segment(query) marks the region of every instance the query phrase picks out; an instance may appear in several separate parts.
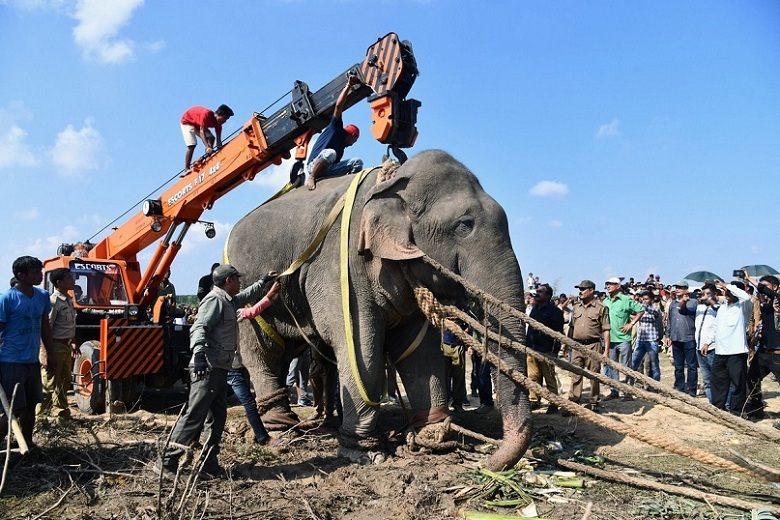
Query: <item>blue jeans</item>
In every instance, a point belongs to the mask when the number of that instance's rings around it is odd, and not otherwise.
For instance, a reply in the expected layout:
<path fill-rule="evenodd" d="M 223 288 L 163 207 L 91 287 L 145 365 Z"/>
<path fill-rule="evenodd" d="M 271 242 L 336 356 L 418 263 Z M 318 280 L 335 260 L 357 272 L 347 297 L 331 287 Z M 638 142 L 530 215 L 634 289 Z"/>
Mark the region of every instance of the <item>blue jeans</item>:
<path fill-rule="evenodd" d="M 483 362 L 481 357 L 477 354 L 473 352 L 472 359 L 473 369 L 477 376 L 478 393 L 481 405 L 493 406 L 494 404 L 492 393 L 491 365 L 489 363 Z"/>
<path fill-rule="evenodd" d="M 631 341 L 626 342 L 611 342 L 609 350 L 609 359 L 613 361 L 617 361 L 624 366 L 631 367 Z M 614 380 L 619 380 L 619 372 L 608 367 L 605 368 L 608 368 L 607 375 Z M 610 393 L 616 396 L 619 392 L 616 389 L 611 388 Z"/>
<path fill-rule="evenodd" d="M 672 347 L 674 370 L 674 389 L 685 392 L 692 396 L 696 396 L 698 380 L 698 375 L 697 348 L 694 340 L 688 341 L 672 341 Z"/>
<path fill-rule="evenodd" d="M 646 354 L 648 355 L 652 377 L 656 381 L 660 381 L 661 375 L 659 361 L 659 345 L 658 341 L 637 341 L 636 345 L 636 349 L 633 354 L 631 365 L 633 370 L 637 371 L 642 360 Z"/>
<path fill-rule="evenodd" d="M 318 176 L 319 179 L 327 176 L 335 176 L 353 173 L 363 170 L 363 161 L 359 158 L 352 158 L 336 162 L 336 154 L 335 150 L 326 148 L 322 150 L 318 156 L 314 160 L 310 161 L 307 170 L 308 172 L 315 160 L 318 160 L 325 165 L 325 169 Z"/>
<path fill-rule="evenodd" d="M 698 348 L 696 352 L 698 364 L 702 374 L 703 388 L 705 394 L 709 402 L 712 403 L 711 380 L 711 369 L 715 356 L 714 346 L 709 349 L 706 355 L 702 354 Z"/>
<path fill-rule="evenodd" d="M 269 438 L 269 434 L 265 428 L 259 415 L 257 405 L 248 385 L 249 378 L 248 373 L 245 368 L 228 370 L 227 381 L 237 398 L 244 408 L 247 417 L 247 421 L 252 429 L 255 437 L 255 442 L 260 443 L 265 441 Z"/>

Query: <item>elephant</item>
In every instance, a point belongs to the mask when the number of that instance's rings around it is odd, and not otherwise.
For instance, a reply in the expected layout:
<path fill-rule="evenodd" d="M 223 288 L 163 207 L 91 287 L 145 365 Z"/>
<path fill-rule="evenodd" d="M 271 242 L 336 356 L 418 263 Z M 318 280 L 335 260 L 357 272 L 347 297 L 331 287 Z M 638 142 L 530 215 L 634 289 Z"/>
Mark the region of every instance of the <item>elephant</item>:
<path fill-rule="evenodd" d="M 341 222 L 337 219 L 323 240 L 292 274 L 280 277 L 282 302 L 277 302 L 261 316 L 276 331 L 270 334 L 255 322 L 241 325 L 240 351 L 259 396 L 269 395 L 284 387 L 285 369 L 294 349 L 308 341 L 324 357 L 336 357 L 342 410 L 339 432 L 340 449 L 366 453 L 381 448 L 377 419 L 377 402 L 381 396 L 386 357 L 394 361 L 416 420 L 420 425 L 440 422 L 449 415 L 445 385 L 445 365 L 440 346 L 440 331 L 430 326 L 425 332 L 426 321 L 415 300 L 409 278 L 418 280 L 449 302 L 463 302 L 465 290 L 421 260 L 425 254 L 488 293 L 519 309 L 524 309 L 522 272 L 511 244 L 505 211 L 481 186 L 475 175 L 449 154 L 440 150 L 427 150 L 414 155 L 386 179 L 381 167 L 368 172 L 355 194 L 347 232 L 348 298 L 350 320 L 346 322 L 341 293 L 340 247 Z M 250 283 L 271 270 L 283 271 L 309 246 L 328 215 L 353 182 L 356 175 L 319 179 L 315 191 L 297 189 L 260 206 L 234 224 L 225 247 L 226 259 L 244 274 L 244 283 Z M 494 380 L 502 419 L 503 442 L 487 463 L 491 468 L 510 468 L 522 457 L 532 438 L 531 414 L 527 391 L 500 373 Z M 524 326 L 509 315 L 501 319 L 500 330 L 514 340 L 524 342 Z M 517 352 L 501 353 L 508 366 L 526 373 L 525 356 Z M 287 400 L 278 404 L 264 418 L 281 416 L 296 420 Z M 405 358 L 398 359 L 421 334 L 425 335 L 417 348 Z M 350 363 L 350 335 L 354 341 L 354 363 Z"/>

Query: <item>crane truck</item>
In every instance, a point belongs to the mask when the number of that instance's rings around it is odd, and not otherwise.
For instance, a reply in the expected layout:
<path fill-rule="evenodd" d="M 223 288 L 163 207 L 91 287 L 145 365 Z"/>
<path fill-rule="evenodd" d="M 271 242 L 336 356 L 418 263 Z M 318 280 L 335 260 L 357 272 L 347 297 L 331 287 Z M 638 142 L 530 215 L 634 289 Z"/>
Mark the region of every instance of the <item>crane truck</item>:
<path fill-rule="evenodd" d="M 413 146 L 417 136 L 416 119 L 420 101 L 406 98 L 419 72 L 411 45 L 390 32 L 368 47 L 365 58 L 313 93 L 304 81 L 294 81 L 290 102 L 268 117 L 256 112 L 221 148 L 195 162 L 190 172 L 178 180 L 158 197 L 144 200 L 139 211 L 97 243 L 61 244 L 55 257 L 44 260 L 45 284 L 50 293 L 53 288 L 49 275 L 53 269 L 68 268 L 75 276 L 74 303 L 77 313 L 76 341 L 80 352 L 73 365 L 73 386 L 77 407 L 85 414 L 101 414 L 108 404 L 112 411 L 130 408 L 137 383 L 142 379 L 146 387 L 161 389 L 185 378 L 190 356 L 188 326 L 175 325 L 166 318 L 164 298 L 157 298 L 157 288 L 172 264 L 186 235 L 194 224 L 204 225 L 207 238 L 214 238 L 214 224 L 200 219 L 205 210 L 211 210 L 216 201 L 267 168 L 295 155 L 291 179 L 301 170 L 311 138 L 328 124 L 338 95 L 353 74 L 361 80 L 348 94 L 344 108 L 349 108 L 367 97 L 372 111 L 371 134 L 402 162 L 406 157 L 401 149 Z M 138 260 L 138 254 L 157 240 L 157 246 L 144 270 Z"/>

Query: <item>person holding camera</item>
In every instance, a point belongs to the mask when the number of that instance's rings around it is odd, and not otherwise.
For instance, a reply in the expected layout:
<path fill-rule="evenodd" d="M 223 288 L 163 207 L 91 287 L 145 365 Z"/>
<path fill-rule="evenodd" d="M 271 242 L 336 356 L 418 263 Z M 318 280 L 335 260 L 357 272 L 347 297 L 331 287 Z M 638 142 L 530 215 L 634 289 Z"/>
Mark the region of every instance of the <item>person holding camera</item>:
<path fill-rule="evenodd" d="M 748 381 L 749 401 L 747 409 L 750 417 L 758 419 L 765 417 L 763 398 L 761 387 L 762 380 L 771 373 L 780 381 L 780 331 L 777 325 L 775 307 L 780 306 L 780 297 L 778 293 L 780 286 L 780 279 L 773 275 L 763 276 L 759 279 L 752 277 L 743 269 L 745 273 L 745 280 L 756 287 L 757 291 L 765 297 L 766 302 L 760 306 L 761 320 L 761 333 L 756 353 L 749 366 Z"/>
<path fill-rule="evenodd" d="M 714 343 L 715 339 L 715 321 L 719 304 L 717 298 L 718 290 L 714 284 L 708 283 L 703 286 L 695 311 L 694 321 L 695 329 L 696 353 L 698 366 L 701 371 L 703 390 L 709 402 L 712 403 L 711 380 L 711 370 L 715 355 Z M 686 304 L 679 307 L 680 314 L 690 315 L 690 310 L 685 295 Z"/>
<path fill-rule="evenodd" d="M 747 329 L 753 306 L 750 295 L 744 290 L 745 284 L 738 280 L 727 285 L 721 281 L 717 281 L 716 285 L 725 297 L 726 302 L 718 308 L 716 318 L 715 345 L 715 356 L 712 366 L 711 389 L 713 406 L 725 410 L 730 385 L 734 387 L 730 400 L 729 410 L 732 414 L 741 416 L 746 402 L 747 394 L 747 362 L 748 354 Z"/>
<path fill-rule="evenodd" d="M 664 339 L 665 345 L 672 348 L 674 371 L 674 388 L 695 397 L 697 393 L 698 381 L 698 363 L 696 351 L 694 315 L 699 301 L 691 299 L 688 293 L 689 288 L 688 281 L 680 280 L 673 285 L 675 299 L 669 305 L 667 317 L 667 333 Z M 686 306 L 686 313 L 681 312 L 682 306 Z"/>

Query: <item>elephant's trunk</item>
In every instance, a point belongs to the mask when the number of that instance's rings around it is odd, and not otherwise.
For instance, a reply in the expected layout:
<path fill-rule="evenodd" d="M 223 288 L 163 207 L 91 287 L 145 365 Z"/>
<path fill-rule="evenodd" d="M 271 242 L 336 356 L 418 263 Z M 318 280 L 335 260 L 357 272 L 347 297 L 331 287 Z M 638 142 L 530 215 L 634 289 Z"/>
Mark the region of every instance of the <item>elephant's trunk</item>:
<path fill-rule="evenodd" d="M 505 375 L 500 373 L 497 368 L 493 368 L 495 389 L 497 397 L 497 405 L 502 415 L 503 441 L 499 449 L 492 455 L 487 464 L 490 470 L 501 470 L 512 467 L 521 459 L 531 442 L 533 433 L 530 404 L 527 390 Z M 486 279 L 479 280 L 479 276 L 469 276 L 468 279 L 490 294 L 517 309 L 523 309 L 523 289 L 521 273 L 515 257 L 511 255 L 505 260 L 509 265 L 500 266 L 498 261 L 495 269 L 486 275 L 510 272 L 512 276 Z M 502 336 L 524 343 L 525 339 L 524 325 L 516 317 L 493 314 L 491 318 L 492 328 L 496 332 L 500 325 Z M 526 356 L 515 351 L 502 348 L 499 352 L 495 342 L 488 342 L 488 348 L 491 353 L 496 353 L 502 366 L 508 366 L 527 375 Z"/>

